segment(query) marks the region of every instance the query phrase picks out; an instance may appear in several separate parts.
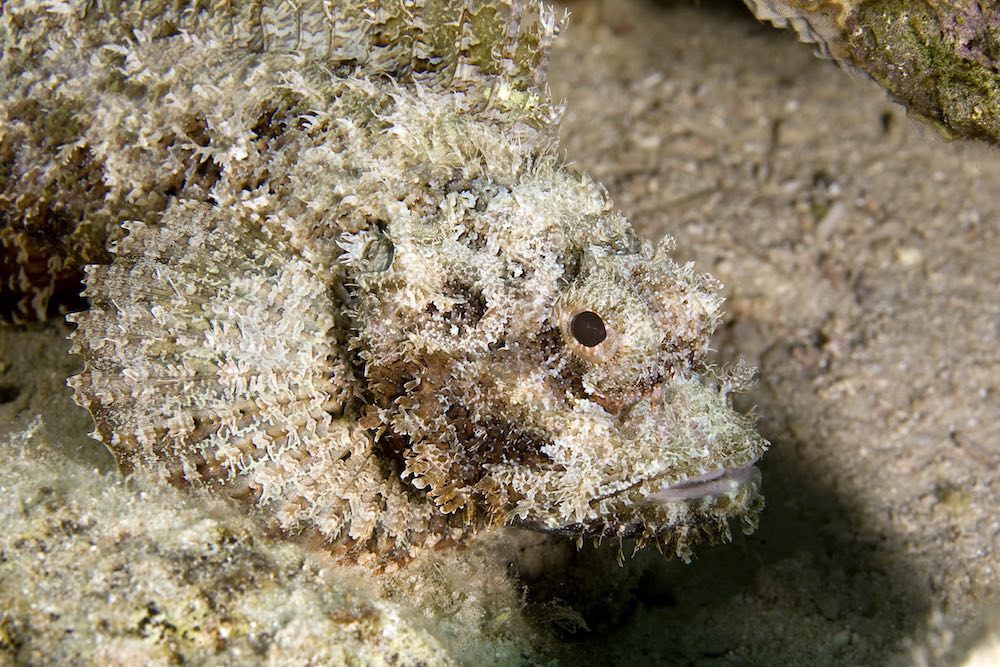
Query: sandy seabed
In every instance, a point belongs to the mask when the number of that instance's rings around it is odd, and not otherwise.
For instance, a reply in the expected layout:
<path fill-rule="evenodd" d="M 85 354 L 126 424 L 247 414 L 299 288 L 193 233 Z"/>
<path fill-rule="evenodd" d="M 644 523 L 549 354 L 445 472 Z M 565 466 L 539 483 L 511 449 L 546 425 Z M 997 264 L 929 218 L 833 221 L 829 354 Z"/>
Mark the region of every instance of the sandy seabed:
<path fill-rule="evenodd" d="M 527 616 L 559 636 L 543 653 L 569 665 L 999 665 L 1000 444 L 1000 151 L 982 144 L 946 143 L 933 129 L 906 116 L 875 84 L 818 59 L 791 35 L 756 23 L 739 2 L 656 2 L 641 0 L 575 0 L 571 25 L 555 50 L 550 78 L 555 97 L 568 100 L 563 133 L 567 156 L 605 186 L 639 230 L 651 237 L 675 236 L 678 259 L 691 259 L 726 284 L 727 318 L 716 339 L 720 364 L 743 358 L 760 369 L 760 381 L 740 402 L 755 412 L 772 448 L 762 465 L 767 506 L 757 533 L 726 546 L 702 548 L 690 566 L 646 552 L 618 568 L 613 548 L 584 548 L 510 531 L 511 559 L 527 592 Z M 59 443 L 68 458 L 107 470 L 111 460 L 86 437 L 90 418 L 71 401 L 63 380 L 76 369 L 61 325 L 0 330 L 0 437 L 37 424 L 40 438 Z"/>

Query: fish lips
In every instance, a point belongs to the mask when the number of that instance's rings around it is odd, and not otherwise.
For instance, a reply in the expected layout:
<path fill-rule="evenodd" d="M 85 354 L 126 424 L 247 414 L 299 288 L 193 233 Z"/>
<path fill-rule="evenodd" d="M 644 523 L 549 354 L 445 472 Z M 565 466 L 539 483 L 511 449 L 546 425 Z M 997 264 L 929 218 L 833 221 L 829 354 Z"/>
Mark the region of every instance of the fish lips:
<path fill-rule="evenodd" d="M 701 499 L 708 496 L 715 496 L 734 493 L 742 487 L 752 484 L 759 486 L 761 479 L 761 470 L 753 464 L 759 461 L 760 455 L 749 464 L 737 467 L 720 469 L 695 475 L 678 482 L 663 485 L 655 491 L 646 494 L 643 501 L 652 504 Z"/>
<path fill-rule="evenodd" d="M 642 481 L 604 499 L 622 498 L 625 505 L 613 513 L 590 520 L 563 525 L 554 525 L 550 522 L 531 517 L 515 518 L 509 525 L 555 535 L 600 537 L 612 535 L 623 538 L 668 532 L 677 526 L 670 522 L 662 524 L 655 518 L 659 510 L 669 510 L 670 506 L 685 506 L 688 522 L 697 522 L 700 515 L 719 511 L 721 505 L 726 507 L 724 514 L 734 517 L 748 509 L 755 501 L 759 502 L 762 473 L 756 465 L 763 456 L 761 451 L 747 463 L 700 473 L 668 482 L 664 481 L 665 475 Z"/>
<path fill-rule="evenodd" d="M 755 430 L 752 418 L 732 410 L 724 394 L 697 378 L 686 378 L 672 383 L 666 390 L 639 402 L 618 416 L 624 432 L 640 441 L 662 441 L 662 459 L 651 474 L 639 475 L 632 483 L 612 482 L 606 491 L 591 500 L 591 505 L 599 514 L 584 520 L 561 525 L 552 518 L 527 516 L 514 519 L 513 525 L 553 534 L 627 537 L 666 533 L 682 524 L 695 524 L 706 518 L 737 517 L 760 505 L 761 470 L 756 466 L 769 445 Z"/>

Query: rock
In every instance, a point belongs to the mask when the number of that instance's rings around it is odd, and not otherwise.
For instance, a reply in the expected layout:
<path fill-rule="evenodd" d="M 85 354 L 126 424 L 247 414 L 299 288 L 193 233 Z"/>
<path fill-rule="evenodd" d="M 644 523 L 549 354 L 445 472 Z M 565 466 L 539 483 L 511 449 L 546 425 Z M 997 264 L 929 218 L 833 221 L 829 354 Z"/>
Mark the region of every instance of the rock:
<path fill-rule="evenodd" d="M 758 19 L 769 21 L 779 27 L 791 26 L 804 41 L 816 43 L 821 53 L 851 68 L 867 73 L 912 113 L 933 123 L 948 137 L 981 139 L 994 143 L 1000 142 L 1000 8 L 996 4 L 965 0 L 949 0 L 943 2 L 888 0 L 839 0 L 821 3 L 808 0 L 745 0 Z"/>

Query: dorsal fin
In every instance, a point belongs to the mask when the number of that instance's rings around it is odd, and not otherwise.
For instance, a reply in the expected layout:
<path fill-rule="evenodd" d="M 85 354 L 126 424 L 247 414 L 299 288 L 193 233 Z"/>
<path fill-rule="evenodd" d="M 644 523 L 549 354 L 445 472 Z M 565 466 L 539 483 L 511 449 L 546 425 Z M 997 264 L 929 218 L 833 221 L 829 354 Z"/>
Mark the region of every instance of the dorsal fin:
<path fill-rule="evenodd" d="M 483 83 L 500 78 L 522 90 L 539 90 L 543 85 L 549 47 L 558 27 L 553 11 L 534 0 L 425 0 L 421 2 L 366 0 L 325 4 L 319 1 L 268 3 L 260 9 L 260 17 L 266 49 L 295 51 L 339 64 L 355 63 L 367 73 L 384 73 L 402 81 L 419 81 L 429 85 L 444 84 Z"/>
<path fill-rule="evenodd" d="M 204 40 L 218 39 L 252 51 L 297 53 L 308 61 L 323 62 L 339 73 L 352 68 L 362 75 L 383 74 L 404 82 L 416 81 L 429 86 L 452 86 L 461 89 L 492 85 L 500 80 L 519 90 L 539 93 L 543 91 L 549 48 L 560 26 L 553 10 L 538 0 L 80 0 L 74 3 L 53 3 L 52 12 L 72 13 L 95 28 L 82 34 L 105 43 L 144 38 L 157 39 L 185 32 Z"/>

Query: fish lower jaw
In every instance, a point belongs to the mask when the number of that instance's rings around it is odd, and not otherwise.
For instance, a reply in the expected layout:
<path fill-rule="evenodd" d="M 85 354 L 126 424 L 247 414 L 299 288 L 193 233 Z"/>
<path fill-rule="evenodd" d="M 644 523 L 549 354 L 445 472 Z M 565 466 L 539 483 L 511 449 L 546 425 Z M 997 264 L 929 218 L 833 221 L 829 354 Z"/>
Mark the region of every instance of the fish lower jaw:
<path fill-rule="evenodd" d="M 759 485 L 761 478 L 761 472 L 754 464 L 756 460 L 744 466 L 707 472 L 669 485 L 664 485 L 644 497 L 643 501 L 652 504 L 662 504 L 679 501 L 695 500 L 713 496 L 733 495 L 748 484 Z"/>

